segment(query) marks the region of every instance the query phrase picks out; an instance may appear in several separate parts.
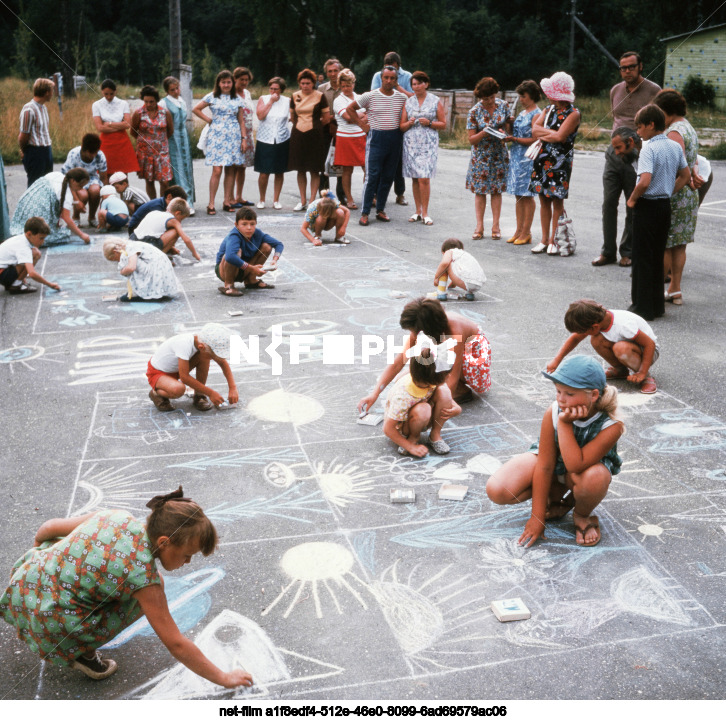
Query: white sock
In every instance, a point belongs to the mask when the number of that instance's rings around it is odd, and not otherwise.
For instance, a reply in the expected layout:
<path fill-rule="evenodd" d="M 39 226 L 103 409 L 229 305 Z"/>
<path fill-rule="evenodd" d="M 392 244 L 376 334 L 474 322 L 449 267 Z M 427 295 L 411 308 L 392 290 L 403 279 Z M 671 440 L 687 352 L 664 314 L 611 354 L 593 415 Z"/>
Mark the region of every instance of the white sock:
<path fill-rule="evenodd" d="M 17 279 L 13 282 L 12 286 L 15 287 L 17 287 L 23 285 L 23 283 L 21 280 Z"/>

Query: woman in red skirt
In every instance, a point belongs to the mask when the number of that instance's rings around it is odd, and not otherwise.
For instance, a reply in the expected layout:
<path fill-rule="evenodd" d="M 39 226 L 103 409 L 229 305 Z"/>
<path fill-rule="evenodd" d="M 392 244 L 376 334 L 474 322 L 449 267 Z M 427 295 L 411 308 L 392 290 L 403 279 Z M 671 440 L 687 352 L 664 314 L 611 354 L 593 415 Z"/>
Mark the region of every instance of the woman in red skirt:
<path fill-rule="evenodd" d="M 354 92 L 356 77 L 350 69 L 343 69 L 338 76 L 338 80 L 341 93 L 334 103 L 334 111 L 337 124 L 335 159 L 335 165 L 343 167 L 342 183 L 349 209 L 357 209 L 357 205 L 352 201 L 351 186 L 352 174 L 354 167 L 365 167 L 365 158 L 366 136 L 368 129 L 365 111 L 359 109 L 358 114 L 359 124 L 349 123 L 343 113 L 350 103 L 362 97 Z"/>
<path fill-rule="evenodd" d="M 93 103 L 92 108 L 93 121 L 101 138 L 101 148 L 106 158 L 109 176 L 119 171 L 127 174 L 140 171 L 136 155 L 127 132 L 130 127 L 130 108 L 126 101 L 116 98 L 116 85 L 111 79 L 105 79 L 100 87 L 103 98 Z"/>

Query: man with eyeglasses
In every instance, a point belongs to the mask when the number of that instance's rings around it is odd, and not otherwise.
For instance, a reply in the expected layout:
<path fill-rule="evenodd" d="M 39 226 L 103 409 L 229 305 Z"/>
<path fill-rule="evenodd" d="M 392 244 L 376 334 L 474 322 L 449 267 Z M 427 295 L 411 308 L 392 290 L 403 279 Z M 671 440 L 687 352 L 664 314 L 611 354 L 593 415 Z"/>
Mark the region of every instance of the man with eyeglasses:
<path fill-rule="evenodd" d="M 624 193 L 626 201 L 636 184 L 636 171 L 634 163 L 626 161 L 626 156 L 617 154 L 612 143 L 606 151 L 605 166 L 603 174 L 603 244 L 599 256 L 592 261 L 592 266 L 602 266 L 615 263 L 618 255 L 617 236 L 617 218 L 620 195 Z M 611 88 L 610 95 L 613 120 L 613 133 L 620 128 L 625 127 L 635 131 L 634 117 L 639 110 L 650 103 L 660 90 L 660 86 L 642 76 L 642 61 L 638 53 L 630 51 L 623 54 L 619 61 L 619 68 L 622 81 Z M 619 248 L 621 257 L 618 264 L 623 267 L 631 266 L 632 220 L 632 209 L 626 207 L 626 220 Z"/>

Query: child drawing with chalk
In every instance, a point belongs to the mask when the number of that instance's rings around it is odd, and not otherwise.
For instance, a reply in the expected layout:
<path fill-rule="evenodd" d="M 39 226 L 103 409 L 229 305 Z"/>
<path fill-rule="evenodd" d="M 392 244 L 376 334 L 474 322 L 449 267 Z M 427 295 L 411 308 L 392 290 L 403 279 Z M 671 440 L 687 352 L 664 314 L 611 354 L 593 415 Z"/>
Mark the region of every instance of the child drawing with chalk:
<path fill-rule="evenodd" d="M 471 301 L 475 300 L 475 292 L 480 289 L 486 280 L 484 272 L 479 263 L 471 254 L 464 250 L 463 244 L 459 239 L 449 238 L 443 242 L 441 249 L 442 259 L 434 274 L 434 284 L 438 289 L 437 300 L 444 301 L 448 300 L 447 288 L 459 288 L 465 292 L 465 299 Z"/>
<path fill-rule="evenodd" d="M 446 384 L 446 379 L 454 363 L 455 355 L 451 347 L 456 344 L 452 339 L 438 345 L 425 333 L 419 332 L 416 345 L 407 350 L 406 354 L 410 359 L 409 372 L 399 377 L 388 396 L 385 408 L 383 433 L 397 444 L 399 453 L 419 457 L 427 455 L 428 447 L 420 442 L 422 431 L 431 428 L 429 442 L 436 453 L 447 453 L 449 448 L 441 438 L 441 428 L 434 422 L 443 407 L 448 411 L 447 419 L 461 414 L 461 407 L 453 401 L 450 390 Z"/>
<path fill-rule="evenodd" d="M 617 452 L 617 441 L 624 432 L 624 424 L 617 417 L 617 389 L 606 384 L 605 374 L 600 364 L 592 357 L 577 355 L 568 358 L 551 373 L 543 371 L 543 375 L 555 383 L 556 400 L 545 413 L 541 425 L 540 436 L 527 453 L 519 454 L 500 467 L 490 478 L 486 486 L 487 495 L 496 504 L 507 505 L 532 500 L 532 511 L 518 542 L 530 547 L 539 538 L 545 539 L 545 521 L 563 518 L 572 508 L 577 545 L 590 547 L 600 542 L 601 536 L 598 517 L 591 514 L 607 493 L 612 476 L 620 472 L 621 460 Z"/>
<path fill-rule="evenodd" d="M 335 229 L 335 242 L 342 244 L 349 244 L 350 240 L 346 237 L 347 226 L 350 218 L 350 212 L 346 206 L 342 205 L 331 191 L 323 191 L 321 198 L 309 203 L 301 228 L 301 234 L 315 246 L 322 246 L 322 231 Z"/>
<path fill-rule="evenodd" d="M 35 536 L 34 547 L 15 563 L 9 585 L 0 599 L 0 615 L 16 629 L 18 637 L 43 659 L 59 666 L 69 666 L 95 680 L 108 679 L 117 669 L 117 662 L 102 658 L 98 650 L 143 615 L 174 658 L 202 677 L 225 688 L 252 685 L 252 676 L 242 669 L 222 670 L 209 660 L 195 644 L 181 633 L 170 613 L 157 563 L 167 572 L 184 567 L 200 551 L 205 557 L 214 552 L 218 544 L 217 531 L 198 504 L 183 496 L 181 485 L 175 492 L 152 498 L 146 505 L 152 510 L 144 523 L 123 510 L 103 510 L 76 517 L 51 519 L 42 524 Z"/>
<path fill-rule="evenodd" d="M 659 348 L 656 335 L 648 322 L 635 313 L 621 310 L 609 310 L 594 300 L 582 299 L 570 304 L 564 319 L 565 327 L 571 334 L 562 346 L 553 360 L 545 368 L 551 374 L 558 366 L 564 357 L 573 350 L 583 340 L 589 336 L 594 350 L 611 365 L 605 372 L 607 380 L 624 379 L 639 386 L 642 394 L 654 394 L 657 389 L 654 378 L 650 374 L 650 369 L 659 357 Z"/>
<path fill-rule="evenodd" d="M 151 389 L 149 397 L 159 411 L 166 412 L 175 410 L 169 399 L 182 398 L 188 385 L 194 390 L 193 405 L 198 411 L 209 411 L 214 405 L 218 408 L 223 406 L 224 400 L 220 394 L 206 385 L 211 361 L 217 362 L 223 373 L 228 384 L 228 404 L 236 404 L 238 400 L 238 392 L 229 363 L 231 331 L 220 324 L 208 323 L 197 334 L 189 333 L 180 334 L 168 339 L 162 343 L 148 362 L 147 377 Z M 193 370 L 196 374 L 196 378 L 191 375 Z"/>

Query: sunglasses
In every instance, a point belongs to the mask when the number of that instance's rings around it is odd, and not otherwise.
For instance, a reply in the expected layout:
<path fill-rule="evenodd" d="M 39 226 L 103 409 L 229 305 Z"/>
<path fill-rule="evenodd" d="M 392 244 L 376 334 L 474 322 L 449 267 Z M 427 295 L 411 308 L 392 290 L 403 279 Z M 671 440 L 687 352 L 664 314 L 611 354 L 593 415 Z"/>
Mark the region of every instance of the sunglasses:
<path fill-rule="evenodd" d="M 619 70 L 622 72 L 638 69 L 639 65 L 638 63 L 634 64 L 633 64 L 625 66 L 619 66 Z"/>

